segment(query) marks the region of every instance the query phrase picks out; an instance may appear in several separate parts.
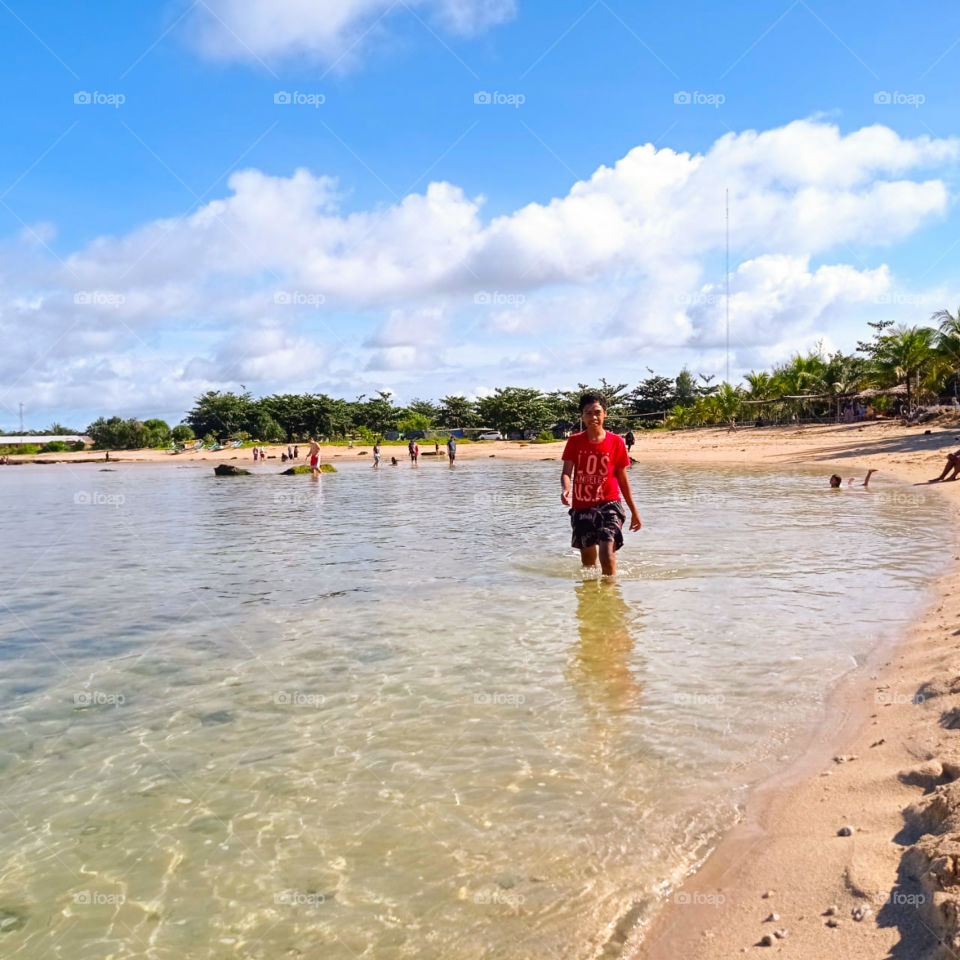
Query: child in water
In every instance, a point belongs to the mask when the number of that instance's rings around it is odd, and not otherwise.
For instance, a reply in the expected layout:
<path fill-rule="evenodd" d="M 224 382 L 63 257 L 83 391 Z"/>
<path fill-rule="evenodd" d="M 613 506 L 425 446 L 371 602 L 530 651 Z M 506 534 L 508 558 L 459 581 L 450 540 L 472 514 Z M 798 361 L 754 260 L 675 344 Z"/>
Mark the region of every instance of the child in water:
<path fill-rule="evenodd" d="M 835 474 L 830 477 L 830 487 L 833 489 L 840 489 L 842 485 L 842 479 L 839 475 Z M 869 482 L 873 473 L 877 472 L 876 469 L 869 469 L 861 485 L 864 489 L 869 489 Z M 848 487 L 854 487 L 857 478 L 851 477 L 848 481 Z"/>
<path fill-rule="evenodd" d="M 627 517 L 621 501 L 621 490 L 631 513 L 630 531 L 641 529 L 641 519 L 635 506 L 626 472 L 630 459 L 622 437 L 604 430 L 603 424 L 607 414 L 605 399 L 598 393 L 585 393 L 580 397 L 579 410 L 586 429 L 568 438 L 562 457 L 563 461 L 561 502 L 569 508 L 572 530 L 572 547 L 579 549 L 583 566 L 595 567 L 599 558 L 603 576 L 613 576 L 616 571 L 615 551 L 623 546 L 622 528 Z"/>

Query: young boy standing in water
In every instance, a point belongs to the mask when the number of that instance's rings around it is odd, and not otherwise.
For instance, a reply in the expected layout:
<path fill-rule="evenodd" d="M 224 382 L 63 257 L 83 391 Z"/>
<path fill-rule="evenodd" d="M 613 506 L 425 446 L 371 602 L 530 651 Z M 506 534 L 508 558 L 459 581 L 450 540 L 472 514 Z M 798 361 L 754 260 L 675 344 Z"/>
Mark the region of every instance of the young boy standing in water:
<path fill-rule="evenodd" d="M 605 399 L 598 393 L 586 393 L 581 396 L 579 406 L 581 418 L 587 429 L 568 438 L 562 457 L 563 461 L 561 503 L 571 507 L 572 546 L 580 550 L 582 563 L 586 567 L 596 567 L 598 553 L 603 574 L 610 577 L 616 573 L 615 551 L 623 545 L 622 527 L 627 517 L 621 501 L 621 490 L 631 513 L 630 530 L 635 531 L 641 529 L 641 519 L 634 504 L 626 470 L 631 462 L 622 437 L 604 430 L 603 424 L 607 414 Z"/>

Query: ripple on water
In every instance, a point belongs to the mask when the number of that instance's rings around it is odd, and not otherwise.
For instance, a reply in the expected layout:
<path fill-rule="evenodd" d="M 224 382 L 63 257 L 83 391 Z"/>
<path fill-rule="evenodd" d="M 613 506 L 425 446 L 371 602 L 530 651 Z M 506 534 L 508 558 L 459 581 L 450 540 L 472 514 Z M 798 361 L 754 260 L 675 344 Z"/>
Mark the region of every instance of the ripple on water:
<path fill-rule="evenodd" d="M 569 520 L 556 504 L 556 464 L 465 464 L 454 472 L 426 464 L 389 471 L 349 465 L 315 485 L 278 487 L 268 475 L 228 488 L 199 469 L 147 467 L 103 479 L 124 484 L 125 505 L 102 517 L 89 510 L 71 526 L 76 476 L 26 467 L 4 479 L 30 511 L 0 515 L 4 542 L 14 551 L 61 536 L 63 550 L 36 555 L 30 578 L 5 585 L 19 615 L 0 623 L 4 664 L 0 770 L 14 816 L 1 821 L 0 940 L 18 958 L 148 956 L 155 958 L 308 955 L 459 960 L 552 955 L 569 960 L 616 954 L 671 882 L 685 873 L 736 818 L 747 787 L 793 750 L 792 734 L 819 719 L 830 684 L 905 622 L 937 568 L 946 512 L 933 500 L 912 504 L 824 496 L 822 472 L 635 467 L 634 489 L 646 526 L 626 536 L 616 583 L 600 582 L 569 548 Z"/>

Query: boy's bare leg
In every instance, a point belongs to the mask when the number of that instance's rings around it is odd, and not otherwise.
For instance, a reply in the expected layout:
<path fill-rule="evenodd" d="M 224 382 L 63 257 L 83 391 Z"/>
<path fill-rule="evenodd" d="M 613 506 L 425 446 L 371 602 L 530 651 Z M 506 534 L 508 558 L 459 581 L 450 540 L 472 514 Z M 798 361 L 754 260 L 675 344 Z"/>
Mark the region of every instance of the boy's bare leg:
<path fill-rule="evenodd" d="M 582 565 L 585 567 L 595 567 L 597 562 L 597 545 L 580 548 Z"/>
<path fill-rule="evenodd" d="M 600 545 L 599 554 L 600 562 L 603 575 L 608 576 L 613 576 L 616 572 L 616 567 L 615 550 L 613 541 L 603 541 Z"/>

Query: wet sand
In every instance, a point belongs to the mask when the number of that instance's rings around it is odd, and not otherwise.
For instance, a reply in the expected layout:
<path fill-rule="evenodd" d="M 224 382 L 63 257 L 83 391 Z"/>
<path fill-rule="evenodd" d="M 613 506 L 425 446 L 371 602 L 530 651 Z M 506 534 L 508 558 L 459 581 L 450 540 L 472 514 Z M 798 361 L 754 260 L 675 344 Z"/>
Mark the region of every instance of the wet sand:
<path fill-rule="evenodd" d="M 960 927 L 960 563 L 958 538 L 931 607 L 891 654 L 854 668 L 833 695 L 824 724 L 808 744 L 802 761 L 787 771 L 771 771 L 771 779 L 752 795 L 741 823 L 723 839 L 703 868 L 676 891 L 639 944 L 624 953 L 645 960 L 730 957 L 758 951 L 819 960 L 825 956 L 914 958 L 958 955 Z M 842 493 L 829 492 L 826 479 L 833 472 L 861 478 L 869 467 L 878 469 L 870 487 L 882 496 L 885 482 L 917 483 L 916 494 L 943 496 L 960 517 L 960 483 L 924 484 L 941 471 L 947 452 L 960 448 L 960 426 L 943 422 L 911 428 L 883 422 L 815 427 L 715 429 L 641 435 L 633 454 L 640 470 L 644 461 L 762 464 L 809 464 L 823 466 L 824 510 L 842 509 Z M 559 460 L 562 444 L 491 442 L 458 445 L 457 463 L 492 457 Z M 229 463 L 253 465 L 249 449 L 174 455 L 156 451 L 111 453 L 111 462 Z M 372 456 L 370 448 L 323 447 L 324 462 Z M 89 460 L 98 453 L 26 457 L 31 461 Z M 390 455 L 409 468 L 405 447 L 383 447 L 388 471 Z M 421 469 L 448 467 L 444 457 L 421 456 Z M 259 469 L 282 467 L 279 446 L 267 448 L 276 458 Z M 904 523 L 909 523 L 909 502 L 904 502 Z M 848 826 L 852 835 L 837 835 Z"/>

